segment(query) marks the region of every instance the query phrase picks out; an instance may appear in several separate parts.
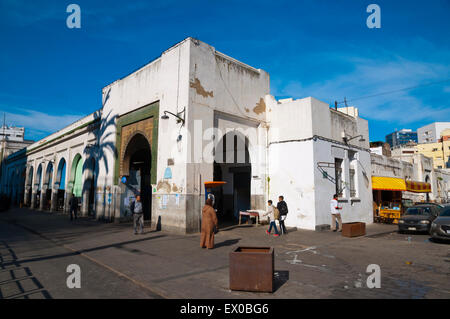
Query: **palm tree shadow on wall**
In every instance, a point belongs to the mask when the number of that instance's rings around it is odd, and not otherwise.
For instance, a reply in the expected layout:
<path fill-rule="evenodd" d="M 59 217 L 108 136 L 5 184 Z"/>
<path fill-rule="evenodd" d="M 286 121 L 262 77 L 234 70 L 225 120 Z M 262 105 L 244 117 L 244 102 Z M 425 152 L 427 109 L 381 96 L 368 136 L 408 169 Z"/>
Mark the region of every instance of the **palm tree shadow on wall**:
<path fill-rule="evenodd" d="M 93 129 L 94 133 L 96 130 L 96 143 L 93 145 L 88 145 L 83 152 L 86 159 L 83 165 L 83 171 L 88 169 L 88 175 L 83 184 L 82 193 L 88 195 L 88 211 L 97 211 L 97 218 L 109 218 L 111 213 L 114 209 L 113 203 L 109 204 L 106 197 L 112 190 L 107 188 L 107 177 L 114 168 L 109 166 L 108 159 L 109 154 L 115 160 L 118 156 L 118 152 L 115 143 L 115 129 L 112 129 L 116 124 L 117 115 L 111 116 L 111 110 L 105 115 L 102 108 L 94 113 L 94 118 L 101 122 L 97 124 L 97 120 L 93 125 L 99 125 L 97 130 Z M 103 189 L 98 190 L 99 174 L 99 167 L 101 162 L 105 169 L 105 175 L 103 185 Z M 101 207 L 96 201 L 94 197 L 100 192 L 106 196 L 101 196 Z M 104 106 L 109 97 L 109 90 L 103 104 Z"/>

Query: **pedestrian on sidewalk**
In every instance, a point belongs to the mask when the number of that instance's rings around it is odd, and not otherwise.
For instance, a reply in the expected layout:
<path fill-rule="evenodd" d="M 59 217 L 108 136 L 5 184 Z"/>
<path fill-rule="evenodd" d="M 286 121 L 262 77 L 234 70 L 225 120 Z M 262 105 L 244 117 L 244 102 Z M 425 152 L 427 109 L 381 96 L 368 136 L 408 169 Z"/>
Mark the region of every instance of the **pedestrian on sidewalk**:
<path fill-rule="evenodd" d="M 287 231 L 285 226 L 284 221 L 286 218 L 288 213 L 288 209 L 287 204 L 284 200 L 284 198 L 283 196 L 279 196 L 279 201 L 277 204 L 277 209 L 278 209 L 280 213 L 280 217 L 279 221 L 280 225 L 280 230 L 282 234 L 287 234 Z"/>
<path fill-rule="evenodd" d="M 77 219 L 78 205 L 78 199 L 73 193 L 72 196 L 69 201 L 70 213 L 70 219 L 72 222 L 73 218 Z"/>
<path fill-rule="evenodd" d="M 276 224 L 276 220 L 279 218 L 280 214 L 279 210 L 273 204 L 272 200 L 268 200 L 268 207 L 266 213 L 263 214 L 263 218 L 264 216 L 268 216 L 269 218 L 270 225 L 268 230 L 266 230 L 266 233 L 270 235 L 271 233 L 272 227 L 274 228 L 275 232 L 274 236 L 278 238 L 279 234 Z"/>
<path fill-rule="evenodd" d="M 208 198 L 206 201 L 202 211 L 201 234 L 200 247 L 203 248 L 214 249 L 214 237 L 218 230 L 218 221 L 216 213 L 213 207 L 213 202 L 211 198 Z"/>
<path fill-rule="evenodd" d="M 133 217 L 134 230 L 134 234 L 136 235 L 138 234 L 137 230 L 137 226 L 139 223 L 139 234 L 143 234 L 143 229 L 144 225 L 143 218 L 143 209 L 141 200 L 140 195 L 137 195 L 135 201 L 131 204 L 130 209 L 132 213 Z"/>
<path fill-rule="evenodd" d="M 331 231 L 336 232 L 336 218 L 338 222 L 338 231 L 341 232 L 342 230 L 342 222 L 341 215 L 339 211 L 342 210 L 342 206 L 339 205 L 338 199 L 338 195 L 334 194 L 332 199 L 330 203 L 330 207 L 332 219 Z"/>

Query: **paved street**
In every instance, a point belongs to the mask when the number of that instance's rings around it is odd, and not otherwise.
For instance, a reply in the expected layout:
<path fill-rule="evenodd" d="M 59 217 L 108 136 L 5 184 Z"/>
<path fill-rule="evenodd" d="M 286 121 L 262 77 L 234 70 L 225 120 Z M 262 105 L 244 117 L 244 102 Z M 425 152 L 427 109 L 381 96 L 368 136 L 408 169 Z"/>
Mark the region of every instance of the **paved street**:
<path fill-rule="evenodd" d="M 15 208 L 0 214 L 0 298 L 390 298 L 450 298 L 450 244 L 430 242 L 428 235 L 396 233 L 396 226 L 375 224 L 367 226 L 367 237 L 346 238 L 337 233 L 297 230 L 279 238 L 265 234 L 266 227 L 240 226 L 220 231 L 216 237 L 216 249 L 203 251 L 199 246 L 199 235 L 176 235 L 147 229 L 145 235 L 133 235 L 131 224 L 107 224 L 83 218 L 71 223 L 65 215 Z M 272 246 L 275 250 L 276 291 L 272 294 L 264 294 L 229 291 L 228 286 L 228 253 L 238 245 Z M 78 264 L 81 268 L 81 289 L 69 289 L 66 285 L 66 267 L 70 264 Z M 381 289 L 366 288 L 366 269 L 369 264 L 378 264 L 381 268 Z"/>

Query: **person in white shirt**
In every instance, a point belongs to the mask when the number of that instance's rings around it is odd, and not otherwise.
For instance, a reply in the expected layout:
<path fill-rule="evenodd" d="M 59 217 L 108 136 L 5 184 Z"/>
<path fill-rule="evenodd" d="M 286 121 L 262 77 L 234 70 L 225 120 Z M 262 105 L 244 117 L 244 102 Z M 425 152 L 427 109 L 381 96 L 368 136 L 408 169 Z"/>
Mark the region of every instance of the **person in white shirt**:
<path fill-rule="evenodd" d="M 269 230 L 266 230 L 266 233 L 270 235 L 273 226 L 275 231 L 275 232 L 274 236 L 278 238 L 279 234 L 276 224 L 275 219 L 276 221 L 277 216 L 274 215 L 278 214 L 279 216 L 279 212 L 276 212 L 277 209 L 273 204 L 272 200 L 269 200 L 268 203 L 268 207 L 266 213 L 263 214 L 263 217 L 268 215 L 270 223 Z"/>
<path fill-rule="evenodd" d="M 332 220 L 331 229 L 334 232 L 336 232 L 336 218 L 338 222 L 338 231 L 341 232 L 342 230 L 342 222 L 341 215 L 339 211 L 342 210 L 342 206 L 339 205 L 338 199 L 338 195 L 334 194 L 332 199 L 330 203 L 330 207 Z"/>

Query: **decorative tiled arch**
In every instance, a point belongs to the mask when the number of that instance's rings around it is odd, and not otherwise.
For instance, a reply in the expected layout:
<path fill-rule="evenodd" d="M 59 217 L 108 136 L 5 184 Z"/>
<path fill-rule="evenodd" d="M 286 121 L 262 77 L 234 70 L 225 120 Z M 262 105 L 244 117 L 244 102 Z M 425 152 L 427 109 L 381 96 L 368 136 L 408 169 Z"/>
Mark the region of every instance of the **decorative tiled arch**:
<path fill-rule="evenodd" d="M 121 168 L 121 164 L 126 147 L 123 147 L 122 138 L 123 128 L 128 125 L 133 124 L 150 119 L 152 123 L 151 136 L 148 134 L 143 134 L 150 143 L 151 151 L 151 183 L 156 184 L 157 161 L 158 139 L 159 111 L 159 101 L 156 101 L 132 112 L 125 114 L 118 118 L 116 132 L 116 144 L 117 152 L 115 153 L 114 174 L 114 184 L 117 185 L 119 180 Z M 130 136 L 128 136 L 125 145 L 128 145 Z M 142 129 L 136 129 L 133 133 L 137 131 L 142 131 Z"/>

